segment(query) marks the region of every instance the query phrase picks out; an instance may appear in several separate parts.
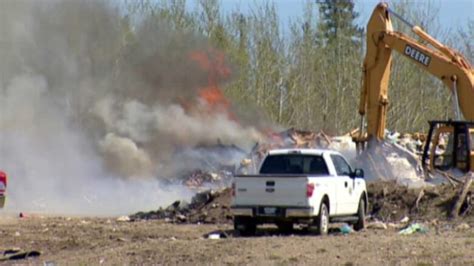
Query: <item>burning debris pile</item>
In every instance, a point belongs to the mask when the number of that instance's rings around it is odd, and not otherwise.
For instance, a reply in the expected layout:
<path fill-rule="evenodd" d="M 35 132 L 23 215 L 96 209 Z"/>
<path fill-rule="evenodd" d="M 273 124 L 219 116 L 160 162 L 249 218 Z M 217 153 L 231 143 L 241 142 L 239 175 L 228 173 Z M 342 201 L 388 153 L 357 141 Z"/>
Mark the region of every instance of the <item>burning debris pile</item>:
<path fill-rule="evenodd" d="M 139 212 L 130 216 L 130 220 L 134 221 L 139 220 L 162 219 L 175 223 L 228 223 L 232 221 L 232 217 L 230 212 L 231 194 L 231 189 L 227 188 L 219 191 L 210 190 L 198 193 L 193 197 L 190 203 L 183 201 L 177 201 L 165 208 L 160 208 L 156 211 L 144 212 Z"/>
<path fill-rule="evenodd" d="M 0 84 L 0 124 L 1 154 L 9 154 L 2 158 L 2 168 L 10 174 L 15 183 L 9 192 L 11 211 L 46 211 L 50 213 L 111 214 L 128 212 L 162 203 L 188 192 L 180 184 L 179 178 L 199 169 L 216 175 L 192 174 L 189 180 L 183 182 L 193 187 L 226 179 L 227 175 L 218 167 L 204 163 L 198 166 L 189 163 L 207 160 L 208 153 L 201 154 L 201 145 L 213 145 L 219 141 L 227 145 L 233 144 L 249 149 L 261 136 L 258 119 L 243 122 L 221 89 L 224 84 L 232 81 L 232 66 L 224 52 L 211 46 L 204 36 L 171 26 L 172 21 L 159 19 L 151 15 L 136 20 L 123 16 L 122 11 L 107 1 L 56 1 L 46 5 L 40 1 L 2 1 L 0 31 L 5 42 L 0 42 L 0 49 L 7 52 L 0 62 L 2 77 Z M 178 160 L 174 156 L 185 153 L 196 160 Z M 229 155 L 240 161 L 239 152 Z M 120 206 L 115 203 L 118 198 L 123 200 Z M 41 207 L 37 207 L 36 202 L 41 202 Z M 170 185 L 165 190 L 163 184 Z"/>

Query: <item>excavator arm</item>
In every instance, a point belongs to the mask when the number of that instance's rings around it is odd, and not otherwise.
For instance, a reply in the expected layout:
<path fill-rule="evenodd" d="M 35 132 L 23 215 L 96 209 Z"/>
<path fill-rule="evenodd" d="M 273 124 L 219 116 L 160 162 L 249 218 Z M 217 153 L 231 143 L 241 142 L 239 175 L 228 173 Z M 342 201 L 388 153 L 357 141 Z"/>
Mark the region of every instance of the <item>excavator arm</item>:
<path fill-rule="evenodd" d="M 380 3 L 375 9 L 369 21 L 367 28 L 367 50 L 364 62 L 363 84 L 361 90 L 359 112 L 362 117 L 360 135 L 353 139 L 359 143 L 364 143 L 369 139 L 384 140 L 384 135 L 388 102 L 388 88 L 392 56 L 392 51 L 396 51 L 408 58 L 420 67 L 438 78 L 453 92 L 457 119 L 461 121 L 460 112 L 466 120 L 474 121 L 474 70 L 462 55 L 440 43 L 417 26 L 413 26 L 391 11 L 385 3 Z M 390 14 L 393 14 L 411 26 L 412 30 L 425 41 L 432 45 L 434 49 L 429 47 L 402 33 L 393 31 Z M 363 135 L 363 117 L 367 115 L 367 135 Z"/>

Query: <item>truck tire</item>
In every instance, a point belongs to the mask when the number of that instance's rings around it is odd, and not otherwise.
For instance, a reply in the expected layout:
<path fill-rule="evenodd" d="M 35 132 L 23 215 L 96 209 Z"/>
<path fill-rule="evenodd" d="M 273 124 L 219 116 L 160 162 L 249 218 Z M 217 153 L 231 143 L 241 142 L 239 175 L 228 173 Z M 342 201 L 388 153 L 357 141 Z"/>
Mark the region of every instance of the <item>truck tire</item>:
<path fill-rule="evenodd" d="M 354 230 L 359 231 L 365 229 L 366 225 L 365 212 L 365 202 L 362 197 L 359 202 L 358 212 L 357 214 L 358 218 L 357 222 L 353 225 Z"/>
<path fill-rule="evenodd" d="M 256 224 L 254 220 L 250 217 L 241 216 L 237 216 L 235 217 L 234 218 L 234 230 L 240 234 L 238 235 L 245 236 L 251 236 L 255 235 L 256 231 Z"/>
<path fill-rule="evenodd" d="M 316 220 L 316 224 L 317 228 L 316 233 L 318 235 L 327 235 L 329 226 L 329 215 L 328 208 L 325 202 L 322 202 L 320 206 L 319 215 Z"/>

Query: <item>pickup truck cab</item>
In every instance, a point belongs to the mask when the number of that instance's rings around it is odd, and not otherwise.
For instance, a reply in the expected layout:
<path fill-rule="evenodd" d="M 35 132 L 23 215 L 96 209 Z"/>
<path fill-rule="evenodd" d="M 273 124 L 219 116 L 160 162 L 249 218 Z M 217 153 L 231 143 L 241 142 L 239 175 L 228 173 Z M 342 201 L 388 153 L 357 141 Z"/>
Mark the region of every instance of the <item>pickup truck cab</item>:
<path fill-rule="evenodd" d="M 0 171 L 0 208 L 3 208 L 5 203 L 6 195 L 5 196 L 6 191 L 7 181 L 7 177 L 5 173 L 6 172 Z"/>
<path fill-rule="evenodd" d="M 336 151 L 315 149 L 281 149 L 269 151 L 261 164 L 258 175 L 239 175 L 234 177 L 233 190 L 232 212 L 234 217 L 234 229 L 244 235 L 254 235 L 257 224 L 275 223 L 282 232 L 292 230 L 294 224 L 305 224 L 316 229 L 318 234 L 327 234 L 330 222 L 347 222 L 354 225 L 354 230 L 362 230 L 365 226 L 365 215 L 368 201 L 365 182 L 362 169 L 353 169 L 342 155 Z"/>

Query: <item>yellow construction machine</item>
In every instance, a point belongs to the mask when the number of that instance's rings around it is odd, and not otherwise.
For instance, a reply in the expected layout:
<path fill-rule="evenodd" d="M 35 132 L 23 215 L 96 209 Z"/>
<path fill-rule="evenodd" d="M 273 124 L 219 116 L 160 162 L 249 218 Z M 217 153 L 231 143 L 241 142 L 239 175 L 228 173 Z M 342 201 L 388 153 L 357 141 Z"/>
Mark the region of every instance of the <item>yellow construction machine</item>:
<path fill-rule="evenodd" d="M 392 51 L 396 51 L 418 66 L 441 80 L 452 92 L 455 119 L 447 121 L 429 121 L 430 127 L 426 140 L 421 162 L 423 169 L 430 171 L 437 170 L 444 171 L 457 169 L 464 173 L 474 171 L 474 70 L 467 60 L 459 53 L 439 42 L 419 27 L 411 24 L 390 9 L 386 3 L 379 3 L 375 9 L 367 25 L 367 49 L 363 67 L 363 84 L 361 90 L 359 112 L 361 116 L 361 122 L 359 132 L 353 139 L 357 145 L 358 151 L 362 152 L 371 146 L 384 140 L 386 118 L 388 103 L 388 89 L 391 67 Z M 394 31 L 392 27 L 391 15 L 399 19 L 410 27 L 413 32 L 431 46 L 430 47 L 400 32 Z M 364 121 L 365 117 L 367 121 L 366 133 L 364 131 Z M 443 149 L 438 148 L 443 143 Z"/>

